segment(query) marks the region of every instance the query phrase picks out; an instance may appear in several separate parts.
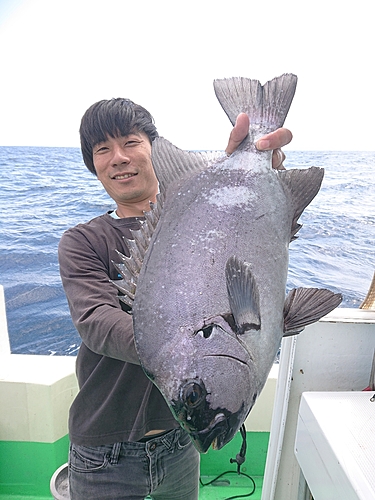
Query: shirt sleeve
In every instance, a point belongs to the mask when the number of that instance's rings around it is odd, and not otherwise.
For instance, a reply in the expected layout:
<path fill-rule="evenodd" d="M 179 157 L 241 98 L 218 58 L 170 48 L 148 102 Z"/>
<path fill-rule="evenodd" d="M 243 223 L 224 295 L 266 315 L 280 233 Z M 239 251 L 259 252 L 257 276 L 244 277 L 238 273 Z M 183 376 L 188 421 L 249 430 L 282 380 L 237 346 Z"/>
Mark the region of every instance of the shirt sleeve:
<path fill-rule="evenodd" d="M 75 228 L 63 234 L 59 246 L 59 261 L 61 278 L 68 302 L 72 319 L 74 324 L 84 343 L 89 349 L 98 354 L 139 365 L 139 360 L 135 347 L 133 335 L 133 323 L 132 316 L 122 310 L 116 287 L 110 282 L 109 269 L 109 258 L 101 255 L 96 245 L 92 245 L 85 235 Z"/>

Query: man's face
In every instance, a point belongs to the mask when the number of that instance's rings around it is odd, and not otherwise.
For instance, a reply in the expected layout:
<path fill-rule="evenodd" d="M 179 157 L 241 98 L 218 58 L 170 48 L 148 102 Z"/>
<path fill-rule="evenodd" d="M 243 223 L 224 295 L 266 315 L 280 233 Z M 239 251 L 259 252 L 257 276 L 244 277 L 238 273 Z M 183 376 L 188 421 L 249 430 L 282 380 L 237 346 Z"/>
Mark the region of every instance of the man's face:
<path fill-rule="evenodd" d="M 135 132 L 126 136 L 122 136 L 114 138 L 108 136 L 107 140 L 94 146 L 93 151 L 93 160 L 98 178 L 109 195 L 117 204 L 120 210 L 121 206 L 128 207 L 145 204 L 147 210 L 149 201 L 154 201 L 158 190 L 158 182 L 151 161 L 151 145 L 148 136 L 141 132 Z"/>

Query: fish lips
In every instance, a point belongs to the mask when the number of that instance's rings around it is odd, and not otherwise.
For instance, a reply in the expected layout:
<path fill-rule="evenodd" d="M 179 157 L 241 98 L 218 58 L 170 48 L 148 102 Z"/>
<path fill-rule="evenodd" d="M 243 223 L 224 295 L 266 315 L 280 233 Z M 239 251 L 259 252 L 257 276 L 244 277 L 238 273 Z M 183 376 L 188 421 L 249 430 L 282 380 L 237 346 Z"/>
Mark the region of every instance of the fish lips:
<path fill-rule="evenodd" d="M 202 453 L 206 453 L 212 444 L 215 449 L 219 449 L 225 444 L 232 438 L 224 439 L 229 429 L 228 426 L 227 419 L 223 413 L 218 413 L 215 417 L 213 421 L 206 429 L 196 432 L 190 432 L 189 434 L 192 441 L 197 450 Z"/>
<path fill-rule="evenodd" d="M 180 398 L 172 404 L 171 409 L 179 423 L 189 435 L 194 445 L 199 452 L 206 453 L 212 444 L 214 449 L 220 449 L 231 440 L 242 424 L 245 415 L 244 402 L 237 412 L 232 412 L 225 408 L 212 408 L 207 396 L 207 392 L 203 381 L 199 379 L 189 380 L 182 386 L 180 393 Z"/>
<path fill-rule="evenodd" d="M 215 414 L 214 418 L 205 429 L 198 431 L 188 430 L 185 425 L 184 428 L 188 433 L 196 449 L 201 453 L 206 453 L 212 444 L 212 449 L 219 450 L 232 440 L 242 424 L 242 419 L 243 409 L 237 413 L 226 415 L 222 412 Z"/>

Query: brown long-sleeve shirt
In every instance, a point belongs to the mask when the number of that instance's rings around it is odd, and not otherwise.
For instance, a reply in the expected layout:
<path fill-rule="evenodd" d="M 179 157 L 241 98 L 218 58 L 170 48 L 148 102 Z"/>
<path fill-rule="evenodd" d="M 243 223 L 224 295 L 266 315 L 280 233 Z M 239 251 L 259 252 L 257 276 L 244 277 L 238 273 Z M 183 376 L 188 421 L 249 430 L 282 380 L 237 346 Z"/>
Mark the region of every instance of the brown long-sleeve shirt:
<path fill-rule="evenodd" d="M 126 441 L 136 441 L 152 430 L 177 428 L 178 425 L 160 392 L 145 375 L 139 363 L 138 357 L 134 346 L 132 316 L 122 309 L 116 288 L 109 280 L 119 279 L 118 273 L 112 263 L 120 261 L 115 249 L 125 254 L 129 254 L 123 237 L 131 238 L 131 229 L 139 229 L 139 220 L 135 218 L 114 219 L 107 213 L 84 224 L 80 224 L 64 233 L 61 239 L 59 247 L 60 274 L 68 301 L 73 322 L 83 340 L 77 357 L 76 370 L 80 390 L 71 407 L 69 418 L 69 432 L 71 441 L 80 445 L 94 446 Z"/>

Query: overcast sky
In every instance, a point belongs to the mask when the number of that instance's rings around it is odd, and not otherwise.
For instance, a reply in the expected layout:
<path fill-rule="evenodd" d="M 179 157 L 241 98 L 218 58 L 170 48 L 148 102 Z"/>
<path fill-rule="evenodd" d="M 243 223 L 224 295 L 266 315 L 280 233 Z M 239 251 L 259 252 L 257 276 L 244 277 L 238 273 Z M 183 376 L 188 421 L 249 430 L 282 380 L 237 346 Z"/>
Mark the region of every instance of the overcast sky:
<path fill-rule="evenodd" d="M 78 129 L 82 114 L 95 101 L 115 97 L 127 97 L 145 106 L 153 114 L 160 134 L 183 149 L 224 149 L 231 126 L 214 95 L 212 82 L 215 78 L 243 76 L 266 81 L 285 72 L 295 73 L 299 78 L 296 95 L 285 125 L 293 131 L 294 139 L 289 150 L 375 150 L 375 101 L 373 0 L 316 0 L 308 2 L 300 0 L 99 0 L 0 0 L 0 39 L 1 61 L 0 94 L 0 145 L 79 146 Z"/>

